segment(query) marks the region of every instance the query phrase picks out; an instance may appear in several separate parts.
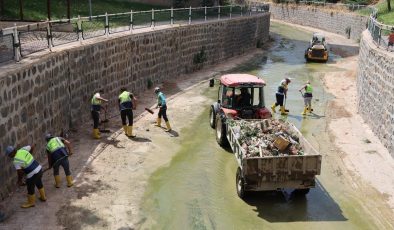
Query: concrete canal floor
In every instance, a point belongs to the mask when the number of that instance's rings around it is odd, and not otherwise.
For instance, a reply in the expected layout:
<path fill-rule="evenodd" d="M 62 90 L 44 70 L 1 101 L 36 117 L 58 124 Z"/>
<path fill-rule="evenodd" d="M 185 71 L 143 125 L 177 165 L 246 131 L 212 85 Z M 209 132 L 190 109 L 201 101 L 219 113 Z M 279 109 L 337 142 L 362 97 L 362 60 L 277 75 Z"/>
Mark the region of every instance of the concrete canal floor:
<path fill-rule="evenodd" d="M 392 176 L 394 165 L 393 160 L 356 113 L 355 91 L 356 45 L 337 35 L 326 34 L 334 52 L 327 64 L 317 63 L 304 63 L 303 52 L 313 32 L 309 29 L 273 22 L 271 26 L 271 42 L 265 51 L 259 51 L 183 78 L 178 81 L 163 83 L 164 90 L 170 96 L 168 112 L 174 131 L 170 133 L 153 126 L 154 116 L 143 112 L 135 125 L 138 138 L 130 140 L 119 131 L 99 141 L 87 140 L 90 133 L 88 126 L 77 133 L 70 133 L 78 151 L 71 159 L 72 169 L 76 177 L 76 186 L 70 190 L 64 186 L 57 190 L 48 186 L 48 202 L 38 203 L 34 209 L 22 210 L 16 207 L 24 199 L 22 190 L 6 202 L 13 213 L 0 229 L 18 229 L 22 228 L 37 229 L 85 229 L 394 229 L 394 215 L 394 183 Z M 211 76 L 218 76 L 227 72 L 242 72 L 255 74 L 263 78 L 267 83 L 265 94 L 267 107 L 272 104 L 276 88 L 280 80 L 287 76 L 292 78 L 287 105 L 290 112 L 286 119 L 294 123 L 323 156 L 322 174 L 317 177 L 317 186 L 305 198 L 293 197 L 291 191 L 252 193 L 244 201 L 238 198 L 235 188 L 235 174 L 237 166 L 234 156 L 217 145 L 214 133 L 208 123 L 208 108 L 217 95 L 217 88 L 209 88 L 207 82 L 197 83 Z M 314 113 L 304 119 L 300 115 L 303 105 L 298 89 L 309 79 L 314 87 Z M 154 100 L 152 91 L 139 96 L 141 104 L 137 113 L 141 113 L 145 105 L 153 105 Z M 113 120 L 108 127 L 113 130 L 119 128 L 119 120 Z M 50 185 L 53 178 L 47 173 L 44 183 Z"/>

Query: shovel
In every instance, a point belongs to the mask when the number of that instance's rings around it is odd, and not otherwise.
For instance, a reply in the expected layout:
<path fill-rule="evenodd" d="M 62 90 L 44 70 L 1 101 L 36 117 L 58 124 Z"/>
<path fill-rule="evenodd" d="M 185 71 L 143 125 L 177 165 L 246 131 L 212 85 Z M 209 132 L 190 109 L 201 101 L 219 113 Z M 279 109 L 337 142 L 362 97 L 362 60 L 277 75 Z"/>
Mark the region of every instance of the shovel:
<path fill-rule="evenodd" d="M 286 101 L 287 97 L 286 96 L 284 102 L 285 112 L 289 112 L 288 108 L 287 110 L 286 107 Z"/>

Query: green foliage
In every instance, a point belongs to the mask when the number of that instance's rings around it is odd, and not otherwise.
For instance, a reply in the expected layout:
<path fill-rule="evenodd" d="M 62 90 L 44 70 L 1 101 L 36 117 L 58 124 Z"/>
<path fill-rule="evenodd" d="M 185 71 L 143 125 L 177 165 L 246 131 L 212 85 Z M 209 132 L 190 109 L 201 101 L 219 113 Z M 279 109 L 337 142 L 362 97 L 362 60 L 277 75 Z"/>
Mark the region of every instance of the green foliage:
<path fill-rule="evenodd" d="M 149 5 L 147 4 L 130 2 L 125 0 L 92 0 L 92 9 L 93 15 L 101 15 L 106 13 L 116 13 L 127 12 L 131 10 L 135 11 L 144 10 L 151 10 L 152 8 L 159 9 L 164 8 L 162 7 Z M 45 20 L 47 17 L 47 1 L 43 0 L 39 1 L 35 0 L 24 0 L 23 2 L 24 20 Z M 1 15 L 0 17 L 6 19 L 19 19 L 19 1 L 15 0 L 4 0 L 4 15 Z M 71 0 L 71 17 L 77 17 L 78 15 L 85 16 L 89 16 L 89 9 L 88 0 Z M 57 19 L 66 18 L 67 10 L 66 0 L 51 0 L 51 11 L 52 19 Z"/>
<path fill-rule="evenodd" d="M 205 51 L 205 47 L 202 47 L 200 51 L 196 54 L 194 55 L 193 62 L 195 64 L 201 64 L 205 62 L 206 60 L 207 62 L 207 57 Z"/>
<path fill-rule="evenodd" d="M 153 81 L 150 79 L 148 79 L 147 82 L 147 88 L 150 89 L 153 87 Z"/>

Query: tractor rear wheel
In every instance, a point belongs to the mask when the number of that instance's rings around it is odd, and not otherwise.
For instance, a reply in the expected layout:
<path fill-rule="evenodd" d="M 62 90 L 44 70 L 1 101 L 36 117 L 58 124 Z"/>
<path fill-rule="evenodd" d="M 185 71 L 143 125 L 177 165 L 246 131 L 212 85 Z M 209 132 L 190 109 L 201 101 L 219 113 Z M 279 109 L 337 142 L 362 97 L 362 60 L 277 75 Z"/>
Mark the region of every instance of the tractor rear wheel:
<path fill-rule="evenodd" d="M 217 116 L 216 119 L 216 138 L 217 142 L 220 146 L 225 147 L 228 145 L 228 141 L 226 135 L 226 126 L 223 122 L 220 116 Z"/>

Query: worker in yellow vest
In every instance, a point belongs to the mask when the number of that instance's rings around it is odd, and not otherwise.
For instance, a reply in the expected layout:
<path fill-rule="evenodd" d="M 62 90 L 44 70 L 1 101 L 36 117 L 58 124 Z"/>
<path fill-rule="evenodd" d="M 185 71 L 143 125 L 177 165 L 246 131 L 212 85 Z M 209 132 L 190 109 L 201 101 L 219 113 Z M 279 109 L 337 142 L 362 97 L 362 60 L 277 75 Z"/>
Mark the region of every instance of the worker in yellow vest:
<path fill-rule="evenodd" d="M 25 208 L 29 208 L 35 206 L 35 187 L 37 187 L 40 195 L 39 199 L 42 201 L 46 201 L 46 197 L 42 181 L 42 177 L 43 173 L 42 166 L 35 160 L 31 154 L 34 149 L 34 145 L 32 146 L 26 146 L 18 150 L 12 146 L 8 146 L 5 151 L 6 155 L 11 158 L 13 158 L 13 163 L 17 171 L 18 179 L 18 185 L 21 186 L 25 184 L 22 181 L 24 175 L 26 176 L 27 192 L 28 190 L 27 202 L 20 207 Z"/>
<path fill-rule="evenodd" d="M 67 140 L 61 137 L 55 137 L 48 133 L 45 138 L 46 138 L 47 144 L 46 148 L 49 168 L 53 168 L 53 172 L 55 181 L 55 187 L 58 188 L 60 187 L 61 179 L 59 175 L 59 170 L 60 166 L 62 166 L 66 175 L 67 185 L 69 187 L 73 186 L 73 180 L 71 174 L 68 158 L 69 155 L 70 157 L 73 153 L 71 147 L 71 143 Z"/>
<path fill-rule="evenodd" d="M 98 129 L 100 118 L 100 111 L 102 106 L 101 105 L 103 101 L 106 102 L 108 102 L 108 100 L 101 97 L 101 94 L 103 94 L 103 90 L 99 90 L 98 92 L 94 94 L 91 100 L 91 113 L 94 124 L 93 133 L 93 138 L 98 139 L 100 139 L 101 138 L 99 129 Z"/>
<path fill-rule="evenodd" d="M 306 115 L 308 111 L 310 114 L 313 111 L 311 103 L 313 95 L 312 96 L 313 90 L 313 89 L 310 83 L 310 81 L 306 81 L 308 82 L 299 90 L 302 94 L 303 89 L 305 92 L 303 93 L 304 101 L 304 109 L 302 113 L 302 115 Z"/>
<path fill-rule="evenodd" d="M 120 116 L 121 114 L 122 123 L 125 134 L 129 137 L 135 137 L 135 135 L 133 135 L 133 109 L 136 109 L 137 101 L 136 97 L 131 93 L 126 90 L 126 88 L 122 88 L 120 91 L 121 93 L 118 100 L 119 102 Z M 126 122 L 126 121 L 128 120 L 128 126 Z"/>

